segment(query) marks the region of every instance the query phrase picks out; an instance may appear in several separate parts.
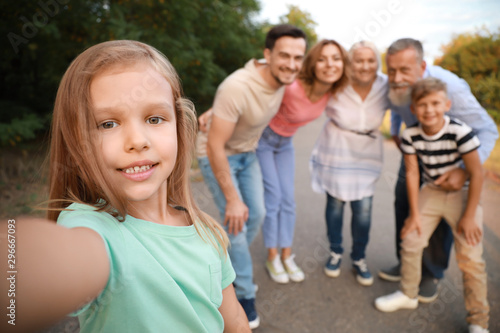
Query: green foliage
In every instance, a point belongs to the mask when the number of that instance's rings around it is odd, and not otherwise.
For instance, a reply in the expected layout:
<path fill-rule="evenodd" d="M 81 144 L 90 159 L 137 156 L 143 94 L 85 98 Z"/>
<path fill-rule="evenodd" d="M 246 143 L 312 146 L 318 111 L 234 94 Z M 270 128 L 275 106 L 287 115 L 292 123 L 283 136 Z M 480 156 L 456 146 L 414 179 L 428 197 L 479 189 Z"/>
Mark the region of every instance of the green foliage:
<path fill-rule="evenodd" d="M 467 81 L 471 88 L 471 90 L 480 103 L 488 109 L 490 113 L 497 123 L 500 123 L 500 57 L 500 30 L 496 33 L 492 33 L 485 28 L 475 33 L 469 33 L 458 35 L 448 44 L 442 47 L 444 56 L 434 62 L 439 65 L 453 72 Z"/>
<path fill-rule="evenodd" d="M 118 39 L 130 39 L 142 41 L 155 47 L 165 54 L 175 67 L 182 81 L 185 95 L 193 101 L 200 113 L 211 106 L 216 88 L 225 77 L 242 66 L 252 57 L 262 57 L 262 49 L 266 32 L 264 24 L 256 23 L 253 19 L 260 9 L 258 0 L 89 0 L 68 1 L 48 0 L 0 1 L 0 35 L 7 36 L 0 41 L 0 101 L 9 101 L 0 103 L 0 125 L 4 130 L 0 144 L 11 144 L 9 140 L 27 139 L 40 129 L 47 129 L 48 122 L 43 121 L 51 112 L 61 77 L 73 59 L 85 49 L 100 42 Z M 308 14 L 291 5 L 288 17 L 289 22 L 303 28 L 309 36 L 311 46 L 318 38 L 314 32 L 315 23 Z"/>
<path fill-rule="evenodd" d="M 308 47 L 313 46 L 318 41 L 318 37 L 315 31 L 317 24 L 311 17 L 310 13 L 306 11 L 302 11 L 298 6 L 288 5 L 289 13 L 280 17 L 280 23 L 285 23 L 289 24 L 294 25 L 302 29 L 305 33 L 307 37 L 308 43 Z"/>
<path fill-rule="evenodd" d="M 500 124 L 500 110 L 488 109 L 487 110 L 488 112 L 496 123 L 499 124 Z"/>
<path fill-rule="evenodd" d="M 45 125 L 45 121 L 40 117 L 32 113 L 24 115 L 20 118 L 15 118 L 10 121 L 10 123 L 0 123 L 0 146 L 8 146 L 6 145 L 14 146 L 23 140 L 31 139 L 35 138 L 36 131 L 42 129 Z"/>
<path fill-rule="evenodd" d="M 216 1 L 202 0 L 192 0 L 178 1 L 174 0 L 156 1 L 115 0 L 110 2 L 110 10 L 103 12 L 101 23 L 108 34 L 107 39 L 137 39 L 155 46 L 169 58 L 181 77 L 185 94 L 194 101 L 198 109 L 202 112 L 211 105 L 216 87 L 226 76 L 243 65 L 250 58 L 261 55 L 262 46 L 259 27 L 253 24 L 249 17 L 260 9 L 256 0 L 220 0 Z"/>
<path fill-rule="evenodd" d="M 37 0 L 0 1 L 0 34 L 7 37 L 0 41 L 0 101 L 9 100 L 25 109 L 23 115 L 30 113 L 42 119 L 51 112 L 60 80 L 64 72 L 74 58 L 85 49 L 100 42 L 117 39 L 134 39 L 153 45 L 167 56 L 177 70 L 182 81 L 185 95 L 194 101 L 198 110 L 203 111 L 211 105 L 216 87 L 229 74 L 246 63 L 249 58 L 262 56 L 263 34 L 260 27 L 250 19 L 260 10 L 258 0 L 89 0 L 69 1 Z M 5 126 L 18 126 L 18 122 L 10 123 L 16 115 L 0 103 L 0 125 Z M 32 125 L 33 118 L 18 118 L 29 124 L 25 131 L 36 130 Z M 21 133 L 17 127 L 13 132 Z"/>

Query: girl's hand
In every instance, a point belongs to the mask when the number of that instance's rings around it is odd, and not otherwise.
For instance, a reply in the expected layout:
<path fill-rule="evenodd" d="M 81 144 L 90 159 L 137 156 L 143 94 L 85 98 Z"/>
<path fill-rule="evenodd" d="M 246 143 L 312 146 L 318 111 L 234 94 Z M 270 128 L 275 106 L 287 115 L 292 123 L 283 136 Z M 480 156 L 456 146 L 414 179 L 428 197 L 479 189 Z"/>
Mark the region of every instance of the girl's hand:
<path fill-rule="evenodd" d="M 419 236 L 421 235 L 421 223 L 418 216 L 412 216 L 410 215 L 405 221 L 404 227 L 402 228 L 401 233 L 401 239 L 407 238 L 405 237 L 416 229 Z"/>
<path fill-rule="evenodd" d="M 478 226 L 473 218 L 469 218 L 464 216 L 459 222 L 457 228 L 458 233 L 463 235 L 467 242 L 471 246 L 475 246 L 481 241 L 482 233 L 481 229 Z"/>

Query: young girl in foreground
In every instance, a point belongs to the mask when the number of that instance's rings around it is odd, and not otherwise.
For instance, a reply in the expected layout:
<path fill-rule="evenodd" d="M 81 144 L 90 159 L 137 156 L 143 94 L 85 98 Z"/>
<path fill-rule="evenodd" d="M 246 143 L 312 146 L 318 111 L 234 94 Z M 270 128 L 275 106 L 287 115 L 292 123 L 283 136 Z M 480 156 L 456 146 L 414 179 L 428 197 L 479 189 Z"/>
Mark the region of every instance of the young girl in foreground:
<path fill-rule="evenodd" d="M 113 41 L 99 44 L 83 52 L 70 66 L 63 78 L 58 92 L 53 116 L 50 164 L 50 203 L 49 220 L 57 221 L 58 226 L 46 221 L 20 221 L 17 231 L 24 241 L 18 243 L 20 267 L 18 286 L 23 321 L 46 324 L 72 311 L 79 316 L 81 332 L 193 332 L 250 331 L 246 317 L 235 296 L 232 284 L 235 275 L 226 252 L 227 237 L 219 225 L 196 207 L 189 188 L 188 174 L 196 127 L 196 119 L 191 103 L 181 97 L 181 87 L 175 70 L 165 57 L 148 45 L 132 41 Z"/>

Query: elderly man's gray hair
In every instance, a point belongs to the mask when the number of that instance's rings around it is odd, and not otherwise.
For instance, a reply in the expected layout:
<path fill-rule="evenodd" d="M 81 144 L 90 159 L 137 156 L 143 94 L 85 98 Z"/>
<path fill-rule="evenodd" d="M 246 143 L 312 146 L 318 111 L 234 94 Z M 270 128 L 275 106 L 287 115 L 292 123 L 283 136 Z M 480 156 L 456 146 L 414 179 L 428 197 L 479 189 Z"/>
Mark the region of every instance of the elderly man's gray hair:
<path fill-rule="evenodd" d="M 420 64 L 423 60 L 423 47 L 420 41 L 410 38 L 403 38 L 398 40 L 397 40 L 390 45 L 387 51 L 387 55 L 392 55 L 399 52 L 409 48 L 413 48 L 416 51 L 417 55 L 417 60 Z"/>

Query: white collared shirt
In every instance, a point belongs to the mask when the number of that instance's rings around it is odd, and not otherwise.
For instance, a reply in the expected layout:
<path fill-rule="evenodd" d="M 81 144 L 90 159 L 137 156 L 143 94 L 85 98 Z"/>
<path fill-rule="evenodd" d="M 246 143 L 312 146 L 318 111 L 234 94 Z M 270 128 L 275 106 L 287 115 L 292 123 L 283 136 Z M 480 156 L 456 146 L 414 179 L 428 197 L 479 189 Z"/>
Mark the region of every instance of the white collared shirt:
<path fill-rule="evenodd" d="M 359 96 L 350 85 L 345 89 L 329 100 L 326 109 L 327 120 L 313 150 L 310 162 L 313 190 L 320 193 L 328 192 L 331 196 L 344 201 L 355 201 L 374 194 L 376 180 L 380 174 L 383 162 L 383 139 L 379 131 L 385 113 L 388 108 L 387 91 L 387 77 L 379 72 L 370 92 L 364 101 Z"/>

